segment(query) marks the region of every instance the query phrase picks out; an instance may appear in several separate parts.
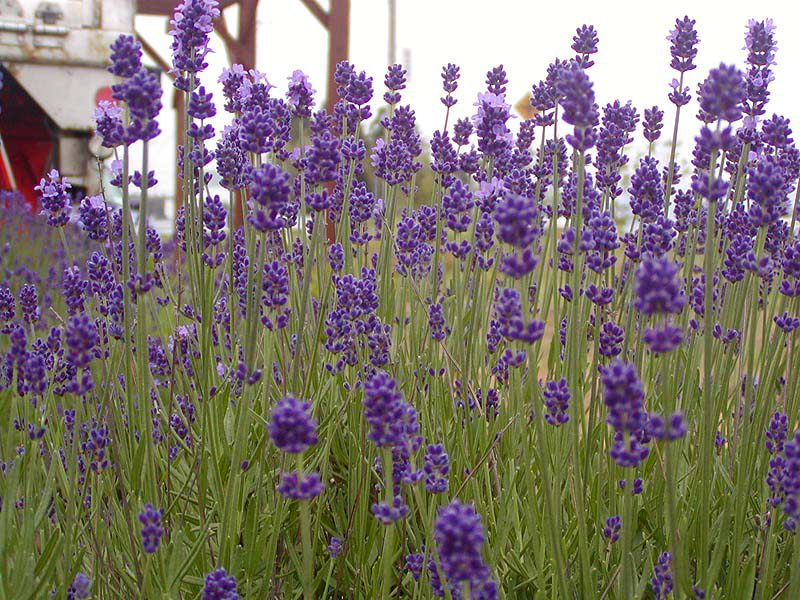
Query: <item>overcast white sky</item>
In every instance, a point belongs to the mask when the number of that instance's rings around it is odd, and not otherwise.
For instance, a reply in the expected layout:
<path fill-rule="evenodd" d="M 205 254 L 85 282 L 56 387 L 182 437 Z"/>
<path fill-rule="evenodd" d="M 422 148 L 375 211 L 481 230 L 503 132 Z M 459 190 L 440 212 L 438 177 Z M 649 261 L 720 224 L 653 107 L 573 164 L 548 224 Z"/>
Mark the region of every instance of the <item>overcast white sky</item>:
<path fill-rule="evenodd" d="M 767 116 L 775 112 L 791 118 L 796 138 L 800 136 L 800 3 L 789 0 L 664 2 L 575 0 L 569 3 L 548 3 L 525 0 L 397 0 L 397 60 L 409 68 L 409 80 L 402 100 L 415 108 L 421 133 L 427 138 L 443 124 L 444 108 L 441 103 L 441 66 L 452 61 L 461 67 L 455 117 L 471 116 L 477 93 L 484 90 L 485 71 L 502 63 L 509 75 L 507 98 L 512 105 L 544 76 L 546 67 L 555 57 L 568 58 L 575 29 L 582 24 L 593 24 L 599 35 L 599 52 L 594 56 L 595 64 L 588 72 L 595 85 L 596 99 L 601 106 L 614 100 L 631 101 L 640 111 L 655 104 L 665 110 L 665 138 L 670 130 L 674 110 L 667 98 L 668 84 L 676 73 L 669 68 L 669 42 L 665 39 L 677 18 L 687 15 L 695 20 L 700 39 L 697 69 L 686 74 L 693 96 L 698 82 L 719 62 L 744 64 L 744 33 L 748 19 L 774 19 L 778 48 Z M 309 75 L 320 102 L 324 102 L 327 58 L 327 33 L 299 0 L 261 0 L 258 10 L 257 66 L 283 94 L 291 71 L 299 68 Z M 350 62 L 373 77 L 375 93 L 373 106 L 382 101 L 383 78 L 388 60 L 388 0 L 351 0 Z M 169 60 L 166 18 L 137 16 L 136 28 Z M 155 143 L 154 152 L 171 158 L 175 117 L 170 109 L 173 95 L 164 77 L 166 91 L 161 122 L 164 133 Z M 227 59 L 223 45 L 215 35 L 204 85 L 213 86 Z M 683 111 L 680 136 L 688 145 L 698 131 L 695 100 Z M 159 193 L 171 194 L 174 171 L 171 160 L 156 161 Z M 236 22 L 236 7 L 226 11 L 232 30 Z M 228 118 L 221 108 L 220 127 Z"/>

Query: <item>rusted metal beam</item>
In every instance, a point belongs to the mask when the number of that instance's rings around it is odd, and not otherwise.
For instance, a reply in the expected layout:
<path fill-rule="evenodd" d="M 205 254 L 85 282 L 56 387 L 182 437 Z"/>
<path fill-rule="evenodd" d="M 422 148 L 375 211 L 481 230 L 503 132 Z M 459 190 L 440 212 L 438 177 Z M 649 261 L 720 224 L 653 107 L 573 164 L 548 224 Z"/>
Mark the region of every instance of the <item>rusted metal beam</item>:
<path fill-rule="evenodd" d="M 327 94 L 327 110 L 329 114 L 333 114 L 333 109 L 338 97 L 336 93 L 336 84 L 334 77 L 336 65 L 340 62 L 348 58 L 349 40 L 349 26 L 350 0 L 331 0 L 330 9 L 328 16 L 329 44 Z M 336 235 L 335 228 L 335 222 L 329 218 L 326 224 L 326 236 L 329 243 L 335 242 Z"/>
<path fill-rule="evenodd" d="M 136 12 L 140 14 L 164 16 L 172 17 L 176 7 L 181 0 L 138 0 Z M 237 3 L 237 0 L 219 0 L 219 8 L 222 10 L 232 5 Z"/>
<path fill-rule="evenodd" d="M 308 9 L 313 15 L 324 27 L 329 28 L 329 16 L 315 0 L 300 0 Z"/>
<path fill-rule="evenodd" d="M 333 114 L 333 108 L 338 98 L 336 94 L 336 84 L 334 78 L 335 68 L 338 63 L 348 58 L 350 0 L 331 0 L 328 23 L 329 35 L 328 75 L 327 88 L 327 109 L 329 113 Z"/>
<path fill-rule="evenodd" d="M 170 74 L 171 67 L 151 45 L 147 41 L 138 31 L 134 32 L 136 38 L 141 45 L 142 49 L 156 64 L 170 79 L 174 79 L 171 73 Z"/>

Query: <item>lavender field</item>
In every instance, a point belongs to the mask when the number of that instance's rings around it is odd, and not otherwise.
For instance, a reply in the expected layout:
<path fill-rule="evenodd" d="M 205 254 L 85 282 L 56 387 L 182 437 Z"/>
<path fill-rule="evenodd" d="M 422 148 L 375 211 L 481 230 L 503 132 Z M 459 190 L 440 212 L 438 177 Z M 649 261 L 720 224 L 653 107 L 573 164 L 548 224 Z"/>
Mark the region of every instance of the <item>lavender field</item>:
<path fill-rule="evenodd" d="M 407 70 L 392 64 L 380 81 L 344 61 L 335 70 L 339 101 L 328 115 L 303 71 L 280 83 L 236 65 L 220 74 L 205 68 L 210 32 L 219 12 L 216 0 L 183 0 L 172 21 L 172 81 L 186 97 L 185 132 L 179 163 L 183 190 L 174 239 L 163 239 L 148 223 L 148 192 L 167 158 L 147 151 L 158 131 L 163 92 L 133 36 L 121 36 L 108 51 L 115 103 L 100 103 L 95 130 L 115 156 L 113 185 L 122 193 L 121 209 L 108 201 L 112 191 L 81 199 L 55 170 L 39 184 L 37 212 L 8 190 L 0 197 L 0 530 L 0 599 L 249 599 L 800 599 L 800 356 L 800 224 L 796 223 L 800 158 L 788 119 L 771 113 L 769 99 L 779 32 L 770 20 L 746 23 L 745 50 L 704 74 L 693 63 L 703 48 L 694 19 L 676 18 L 665 60 L 663 106 L 635 107 L 624 99 L 595 98 L 591 74 L 600 34 L 583 24 L 531 89 L 532 119 L 512 116 L 503 66 L 489 69 L 483 90 L 463 90 L 454 63 L 442 68 L 441 129 L 425 142 L 403 97 Z M 692 122 L 694 147 L 678 145 L 678 122 Z M 221 132 L 208 122 L 220 111 L 230 118 Z M 669 161 L 655 158 L 654 144 L 668 144 Z M 207 91 L 218 78 L 223 98 Z M 242 226 L 233 207 L 243 201 Z"/>

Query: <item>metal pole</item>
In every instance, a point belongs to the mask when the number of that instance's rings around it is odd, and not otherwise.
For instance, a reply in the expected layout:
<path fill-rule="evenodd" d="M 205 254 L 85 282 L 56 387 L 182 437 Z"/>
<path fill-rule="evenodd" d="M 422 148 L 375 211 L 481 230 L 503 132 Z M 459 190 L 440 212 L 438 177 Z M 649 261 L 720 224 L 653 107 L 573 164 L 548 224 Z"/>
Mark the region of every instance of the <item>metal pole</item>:
<path fill-rule="evenodd" d="M 396 64 L 396 29 L 397 25 L 396 20 L 396 16 L 397 7 L 396 0 L 388 0 L 389 6 L 389 36 L 388 61 L 390 65 Z"/>

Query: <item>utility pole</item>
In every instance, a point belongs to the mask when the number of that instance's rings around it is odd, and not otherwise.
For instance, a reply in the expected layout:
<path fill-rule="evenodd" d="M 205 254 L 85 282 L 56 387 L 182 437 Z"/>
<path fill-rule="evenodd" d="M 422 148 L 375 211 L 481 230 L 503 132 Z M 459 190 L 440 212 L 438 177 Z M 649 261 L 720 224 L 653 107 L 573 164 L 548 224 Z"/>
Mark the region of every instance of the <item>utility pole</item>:
<path fill-rule="evenodd" d="M 396 63 L 396 30 L 397 26 L 396 19 L 397 15 L 396 13 L 397 9 L 396 0 L 388 0 L 389 7 L 389 14 L 388 18 L 389 24 L 388 41 L 389 45 L 388 50 L 388 63 L 391 65 Z"/>

